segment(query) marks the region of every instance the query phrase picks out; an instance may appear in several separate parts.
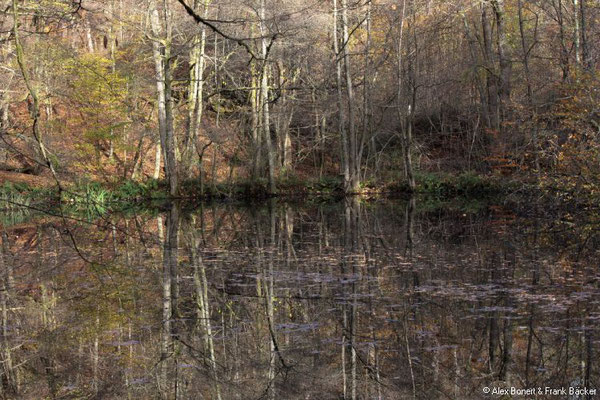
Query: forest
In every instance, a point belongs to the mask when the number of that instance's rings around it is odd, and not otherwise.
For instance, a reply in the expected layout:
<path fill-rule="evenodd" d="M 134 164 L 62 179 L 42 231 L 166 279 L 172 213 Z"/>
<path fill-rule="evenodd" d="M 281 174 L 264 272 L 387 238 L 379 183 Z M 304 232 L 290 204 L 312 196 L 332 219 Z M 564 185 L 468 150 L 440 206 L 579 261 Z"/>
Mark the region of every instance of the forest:
<path fill-rule="evenodd" d="M 593 400 L 600 389 L 600 201 L 600 2 L 596 0 L 0 0 L 0 400 L 74 399 L 241 400 L 480 400 L 530 398 L 556 400 L 563 389 L 575 394 L 570 399 Z"/>
<path fill-rule="evenodd" d="M 12 0 L 1 2 L 0 43 L 0 165 L 3 182 L 73 191 L 96 185 L 112 189 L 126 184 L 125 193 L 147 192 L 150 187 L 172 197 L 248 192 L 255 195 L 333 190 L 343 193 L 426 191 L 437 186 L 484 187 L 509 183 L 586 194 L 596 192 L 600 139 L 599 25 L 600 5 L 592 0 L 333 0 L 329 1 L 261 0 L 108 0 L 104 1 Z"/>

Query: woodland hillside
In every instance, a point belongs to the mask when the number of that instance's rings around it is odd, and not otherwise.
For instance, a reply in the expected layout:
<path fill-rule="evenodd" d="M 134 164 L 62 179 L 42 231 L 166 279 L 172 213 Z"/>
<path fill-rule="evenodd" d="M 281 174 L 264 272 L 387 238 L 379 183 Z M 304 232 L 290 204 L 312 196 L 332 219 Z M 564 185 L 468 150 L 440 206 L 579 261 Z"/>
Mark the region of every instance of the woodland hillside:
<path fill-rule="evenodd" d="M 275 194 L 281 182 L 338 179 L 347 193 L 391 183 L 410 189 L 427 173 L 469 173 L 514 177 L 594 190 L 600 161 L 600 83 L 598 73 L 600 54 L 600 3 L 595 0 L 306 0 L 77 0 L 5 0 L 0 3 L 0 166 L 6 179 L 27 174 L 45 177 L 46 182 L 98 181 L 105 183 L 159 179 L 167 183 L 171 196 L 183 193 L 184 183 L 257 182 Z"/>

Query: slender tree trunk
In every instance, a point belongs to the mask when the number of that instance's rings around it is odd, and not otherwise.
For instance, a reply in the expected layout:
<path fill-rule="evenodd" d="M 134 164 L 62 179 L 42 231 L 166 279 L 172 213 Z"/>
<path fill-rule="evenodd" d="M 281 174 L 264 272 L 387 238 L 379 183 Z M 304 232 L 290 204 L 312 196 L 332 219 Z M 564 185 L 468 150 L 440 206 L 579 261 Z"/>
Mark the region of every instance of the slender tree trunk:
<path fill-rule="evenodd" d="M 288 104 L 288 97 L 284 86 L 286 82 L 284 74 L 285 74 L 285 69 L 282 61 L 277 62 L 278 68 L 278 86 L 281 92 L 281 96 L 276 114 L 276 126 L 277 136 L 280 152 L 280 165 L 286 172 L 290 171 L 292 164 L 292 144 L 290 132 L 290 127 L 294 112 L 293 106 Z M 290 83 L 294 84 L 296 80 L 296 76 L 295 74 L 290 77 Z"/>
<path fill-rule="evenodd" d="M 171 94 L 171 74 L 170 70 L 171 58 L 171 41 L 170 14 L 168 8 L 168 1 L 164 0 L 163 20 L 165 31 L 164 34 L 156 1 L 152 0 L 151 5 L 151 15 L 150 19 L 153 33 L 153 55 L 155 66 L 155 75 L 157 87 L 159 129 L 162 152 L 164 156 L 165 170 L 165 174 L 169 183 L 171 196 L 176 196 L 178 193 L 178 175 L 176 158 L 175 153 L 175 142 L 173 126 L 172 101 Z"/>
<path fill-rule="evenodd" d="M 60 190 L 60 183 L 57 177 L 55 169 L 50 159 L 49 159 L 47 150 L 44 144 L 41 131 L 39 127 L 39 116 L 40 118 L 39 103 L 37 89 L 31 80 L 28 70 L 23 47 L 21 43 L 18 28 L 19 17 L 17 0 L 12 0 L 13 14 L 13 36 L 15 44 L 15 49 L 17 57 L 17 61 L 23 77 L 24 82 L 31 98 L 30 114 L 33 121 L 32 129 L 34 138 L 37 143 L 39 152 L 42 159 L 51 172 Z"/>
<path fill-rule="evenodd" d="M 561 60 L 562 78 L 563 82 L 566 82 L 569 76 L 570 70 L 569 51 L 567 47 L 565 30 L 564 23 L 563 11 L 562 0 L 558 0 L 556 12 L 557 14 L 557 20 L 559 27 L 559 35 L 561 46 Z"/>
<path fill-rule="evenodd" d="M 170 186 L 170 196 L 177 196 L 179 187 L 178 168 L 176 155 L 177 149 L 174 133 L 174 121 L 173 112 L 171 64 L 172 59 L 171 50 L 172 37 L 171 16 L 171 12 L 169 6 L 169 0 L 163 0 L 164 13 L 164 23 L 166 34 L 164 45 L 164 64 L 165 92 L 166 132 L 166 147 L 164 151 L 167 157 L 170 170 L 171 170 L 169 182 Z"/>
<path fill-rule="evenodd" d="M 412 191 L 416 190 L 416 185 L 413 168 L 412 155 L 412 146 L 413 140 L 412 136 L 414 107 L 411 103 L 408 108 L 402 129 L 403 135 L 403 151 L 404 165 L 407 177 L 407 182 L 410 189 Z"/>
<path fill-rule="evenodd" d="M 203 109 L 204 76 L 205 66 L 206 28 L 203 24 L 200 35 L 194 35 L 192 48 L 189 55 L 190 59 L 190 81 L 188 89 L 188 111 L 187 134 L 185 138 L 183 149 L 182 164 L 183 175 L 189 178 L 196 148 L 198 135 L 202 117 Z M 208 18 L 208 10 L 209 0 L 202 0 L 203 12 L 203 18 Z M 197 9 L 200 1 L 196 0 L 192 8 Z"/>
<path fill-rule="evenodd" d="M 114 6 L 114 0 L 111 0 L 109 6 L 109 19 L 110 17 L 108 36 L 111 65 L 111 71 L 114 75 L 116 71 L 115 46 L 115 38 L 113 25 L 112 21 L 114 18 L 115 9 Z M 108 158 L 111 159 L 113 158 L 114 148 L 114 128 L 111 126 L 109 134 L 109 154 Z M 127 168 L 124 162 L 124 168 L 126 172 Z"/>
<path fill-rule="evenodd" d="M 412 123 L 413 105 L 414 101 L 410 100 L 407 109 L 406 114 L 403 110 L 404 106 L 402 100 L 405 95 L 405 87 L 403 77 L 404 26 L 406 13 L 406 0 L 403 0 L 402 4 L 401 17 L 399 29 L 397 56 L 397 73 L 398 77 L 397 90 L 397 110 L 400 123 L 403 157 L 404 168 L 406 175 L 408 185 L 410 190 L 414 191 L 416 187 L 413 170 L 412 159 Z M 410 97 L 414 98 L 414 95 Z"/>
<path fill-rule="evenodd" d="M 583 68 L 587 70 L 591 67 L 591 63 L 588 44 L 587 25 L 586 17 L 587 15 L 587 9 L 586 0 L 580 0 L 580 20 L 581 42 L 581 51 L 583 66 Z"/>
<path fill-rule="evenodd" d="M 3 133 L 8 129 L 9 125 L 9 107 L 10 99 L 8 93 L 3 93 L 0 97 L 0 129 Z"/>
<path fill-rule="evenodd" d="M 351 70 L 351 62 L 349 54 L 348 5 L 348 0 L 341 0 L 342 4 L 342 24 L 343 40 L 342 55 L 343 55 L 347 97 L 348 121 L 349 151 L 350 155 L 349 159 L 350 177 L 346 191 L 351 193 L 355 193 L 359 191 L 360 181 L 360 174 L 361 160 L 358 159 L 358 141 L 356 127 L 356 122 L 354 104 L 354 91 Z"/>
<path fill-rule="evenodd" d="M 156 145 L 155 154 L 155 166 L 153 174 L 153 179 L 158 180 L 160 176 L 161 162 L 162 157 L 161 152 L 161 146 L 160 139 L 159 137 L 159 141 Z"/>
<path fill-rule="evenodd" d="M 509 107 L 511 88 L 512 63 L 509 56 L 509 47 L 505 23 L 505 13 L 504 0 L 493 0 L 492 3 L 495 14 L 497 37 L 497 45 L 498 59 L 500 71 L 500 82 L 498 90 L 498 96 L 500 100 L 500 112 L 501 110 L 500 122 L 502 122 L 506 119 Z"/>
<path fill-rule="evenodd" d="M 370 140 L 371 135 L 370 128 L 370 108 L 369 110 L 371 99 L 371 73 L 372 75 L 371 66 L 372 64 L 370 59 L 371 43 L 371 12 L 372 4 L 371 0 L 368 0 L 365 22 L 367 35 L 365 49 L 363 71 L 363 104 L 362 127 L 361 138 L 358 153 L 358 159 L 362 161 L 363 151 L 367 140 Z M 368 164 L 368 156 L 367 158 L 366 164 Z"/>
<path fill-rule="evenodd" d="M 340 133 L 341 139 L 342 172 L 344 177 L 344 187 L 347 188 L 350 184 L 350 157 L 347 132 L 346 131 L 345 112 L 343 104 L 342 83 L 342 60 L 340 56 L 339 41 L 338 34 L 339 36 L 339 13 L 337 0 L 333 0 L 333 43 L 335 56 L 336 72 L 337 99 L 338 105 L 338 129 Z"/>
<path fill-rule="evenodd" d="M 251 62 L 251 88 L 250 92 L 251 114 L 251 129 L 252 143 L 254 148 L 253 171 L 254 180 L 260 177 L 263 163 L 262 162 L 262 136 L 260 130 L 261 123 L 260 102 L 260 93 L 257 89 L 258 85 L 258 81 L 255 62 Z"/>
<path fill-rule="evenodd" d="M 266 146 L 268 162 L 269 178 L 269 189 L 271 193 L 276 193 L 275 172 L 275 155 L 272 142 L 270 128 L 269 99 L 269 87 L 268 83 L 269 79 L 268 50 L 266 20 L 266 0 L 261 0 L 260 7 L 260 23 L 262 64 L 261 73 L 261 87 L 260 91 L 261 95 L 262 111 L 262 130 L 263 140 Z"/>
<path fill-rule="evenodd" d="M 490 128 L 500 131 L 500 115 L 498 93 L 498 79 L 495 72 L 493 51 L 492 50 L 492 27 L 488 15 L 488 7 L 486 3 L 482 1 L 481 6 L 481 11 L 482 33 L 484 63 L 486 70 L 486 78 L 487 100 L 489 119 L 492 122 Z"/>
<path fill-rule="evenodd" d="M 575 59 L 578 66 L 582 65 L 581 64 L 581 45 L 580 40 L 581 38 L 580 29 L 579 0 L 573 0 L 574 27 L 573 38 L 573 42 L 575 53 Z"/>
<path fill-rule="evenodd" d="M 0 93 L 0 135 L 4 135 L 7 133 L 10 126 L 9 111 L 9 105 L 11 101 L 10 94 L 6 92 L 4 93 Z M 5 143 L 0 143 L 0 164 L 7 162 L 8 152 L 7 147 Z M 12 80 L 14 73 L 10 75 L 9 81 L 13 81 Z"/>
<path fill-rule="evenodd" d="M 84 22 L 86 36 L 87 44 L 88 49 L 89 53 L 94 53 L 95 49 L 94 43 L 91 30 L 90 24 L 88 19 L 85 19 Z"/>
<path fill-rule="evenodd" d="M 158 112 L 159 134 L 161 149 L 163 151 L 165 176 L 170 180 L 170 168 L 164 150 L 167 146 L 166 135 L 167 137 L 166 106 L 165 76 L 164 59 L 163 46 L 160 41 L 162 34 L 158 9 L 157 10 L 156 0 L 151 1 L 152 8 L 151 13 L 151 18 L 152 31 L 154 36 L 153 41 L 153 55 L 155 66 L 155 76 L 157 88 L 158 108 Z"/>
<path fill-rule="evenodd" d="M 531 81 L 531 76 L 529 64 L 529 58 L 530 48 L 527 43 L 525 35 L 522 0 L 518 0 L 518 10 L 519 28 L 521 40 L 522 59 L 525 76 L 527 91 L 527 97 L 528 105 L 532 113 L 531 120 L 533 123 L 532 130 L 532 139 L 531 137 L 533 148 L 535 170 L 539 172 L 538 136 L 537 133 L 538 130 L 536 122 L 536 112 L 533 99 L 533 91 Z"/>
<path fill-rule="evenodd" d="M 143 148 L 143 143 L 146 135 L 143 133 L 138 141 L 132 162 L 132 166 L 131 179 L 134 180 L 138 178 L 140 168 L 142 168 Z"/>
<path fill-rule="evenodd" d="M 479 95 L 481 119 L 487 122 L 487 126 L 491 126 L 489 111 L 488 100 L 485 89 L 484 84 L 480 78 L 480 74 L 476 74 L 475 80 L 475 84 Z M 474 68 L 480 68 L 481 64 L 480 58 L 477 54 L 475 46 L 476 39 L 470 28 L 466 15 L 462 12 L 462 17 L 466 35 L 469 41 L 469 49 L 471 58 Z"/>

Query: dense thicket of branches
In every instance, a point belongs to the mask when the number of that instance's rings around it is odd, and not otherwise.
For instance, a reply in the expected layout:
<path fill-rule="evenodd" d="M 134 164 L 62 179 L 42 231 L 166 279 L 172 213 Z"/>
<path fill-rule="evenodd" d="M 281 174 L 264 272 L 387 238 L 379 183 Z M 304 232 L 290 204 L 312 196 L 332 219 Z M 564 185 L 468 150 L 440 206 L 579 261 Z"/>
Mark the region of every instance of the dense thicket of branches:
<path fill-rule="evenodd" d="M 170 191 L 176 195 L 183 180 L 194 178 L 207 182 L 252 178 L 268 180 L 273 193 L 279 179 L 293 174 L 302 178 L 342 174 L 348 191 L 357 191 L 366 180 L 405 180 L 414 185 L 414 171 L 531 170 L 593 177 L 599 161 L 600 108 L 598 2 L 590 0 L 333 0 L 329 1 L 261 0 L 210 0 L 2 1 L 0 35 L 0 104 L 3 168 L 40 172 L 52 165 L 62 179 L 75 176 L 136 179 L 164 176 L 171 184 Z"/>

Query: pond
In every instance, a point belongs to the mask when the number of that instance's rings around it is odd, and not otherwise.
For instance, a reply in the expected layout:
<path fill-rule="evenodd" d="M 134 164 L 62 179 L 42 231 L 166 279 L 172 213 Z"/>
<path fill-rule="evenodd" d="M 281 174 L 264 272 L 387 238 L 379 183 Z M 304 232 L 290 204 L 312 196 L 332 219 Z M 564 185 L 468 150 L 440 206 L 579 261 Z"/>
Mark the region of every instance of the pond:
<path fill-rule="evenodd" d="M 1 388 L 4 398 L 201 399 L 375 399 L 593 398 L 598 383 L 599 253 L 599 220 L 597 210 L 574 211 L 547 204 L 519 206 L 464 203 L 443 205 L 416 199 L 364 201 L 355 198 L 328 204 L 289 204 L 274 201 L 258 205 L 212 204 L 185 211 L 175 203 L 158 210 L 94 218 L 33 215 L 3 226 L 0 266 L 1 347 Z"/>

